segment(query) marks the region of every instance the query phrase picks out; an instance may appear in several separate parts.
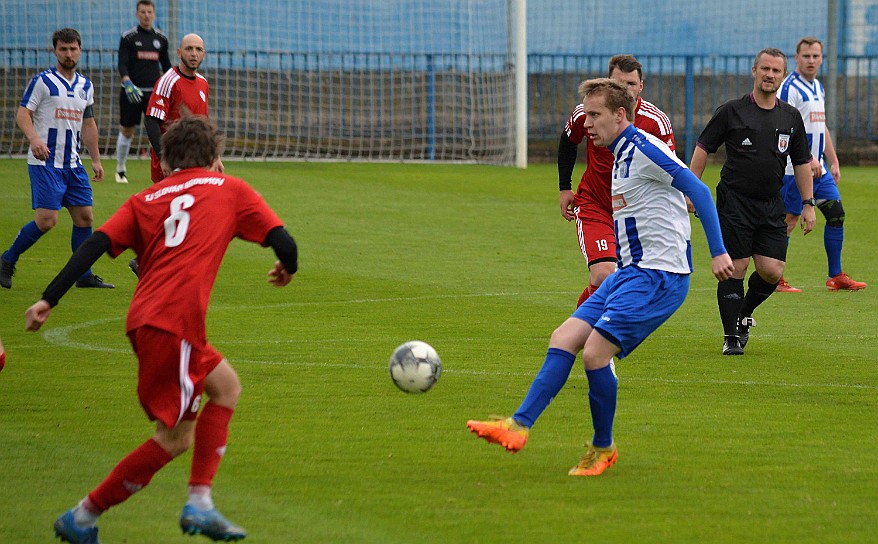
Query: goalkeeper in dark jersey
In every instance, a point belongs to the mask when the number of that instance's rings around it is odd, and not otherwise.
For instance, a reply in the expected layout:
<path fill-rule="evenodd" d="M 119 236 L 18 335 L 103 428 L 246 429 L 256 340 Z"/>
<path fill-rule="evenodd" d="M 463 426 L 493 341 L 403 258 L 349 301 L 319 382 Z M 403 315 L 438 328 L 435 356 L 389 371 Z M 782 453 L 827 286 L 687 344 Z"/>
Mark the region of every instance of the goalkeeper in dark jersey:
<path fill-rule="evenodd" d="M 120 106 L 120 131 L 117 141 L 116 152 L 117 158 L 116 183 L 128 183 L 126 172 L 126 162 L 130 149 L 135 127 L 139 125 L 146 108 L 155 81 L 171 67 L 168 49 L 168 39 L 161 31 L 153 26 L 155 19 L 155 5 L 153 0 L 139 0 L 136 9 L 138 25 L 124 32 L 121 38 L 118 53 L 118 69 L 121 77 Z"/>

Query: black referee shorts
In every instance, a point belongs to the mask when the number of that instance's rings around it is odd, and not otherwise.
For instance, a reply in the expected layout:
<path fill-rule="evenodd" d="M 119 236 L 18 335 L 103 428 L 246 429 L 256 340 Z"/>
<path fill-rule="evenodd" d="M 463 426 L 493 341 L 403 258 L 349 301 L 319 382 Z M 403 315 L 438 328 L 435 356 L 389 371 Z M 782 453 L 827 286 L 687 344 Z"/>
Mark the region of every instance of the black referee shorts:
<path fill-rule="evenodd" d="M 724 244 L 731 258 L 738 259 L 759 255 L 785 261 L 788 243 L 787 241 L 784 204 L 779 192 L 769 200 L 761 200 L 744 195 L 733 190 L 727 184 L 720 182 L 716 189 L 716 203 Z"/>
<path fill-rule="evenodd" d="M 140 102 L 132 104 L 128 100 L 123 87 L 120 93 L 119 101 L 120 107 L 120 125 L 124 127 L 136 127 L 141 123 L 141 119 L 145 114 L 148 105 L 151 92 L 144 92 Z"/>

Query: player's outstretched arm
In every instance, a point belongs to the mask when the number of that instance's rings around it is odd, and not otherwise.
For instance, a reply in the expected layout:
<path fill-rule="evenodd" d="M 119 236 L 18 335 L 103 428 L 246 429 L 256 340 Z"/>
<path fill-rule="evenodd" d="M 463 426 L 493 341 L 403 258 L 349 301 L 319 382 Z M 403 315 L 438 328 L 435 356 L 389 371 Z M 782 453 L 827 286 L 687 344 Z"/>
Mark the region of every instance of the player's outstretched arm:
<path fill-rule="evenodd" d="M 31 331 L 37 331 L 48 318 L 51 310 L 82 275 L 98 260 L 103 253 L 110 249 L 110 239 L 102 232 L 98 231 L 93 234 L 76 250 L 64 267 L 46 288 L 41 299 L 26 311 L 26 330 Z"/>
<path fill-rule="evenodd" d="M 268 282 L 277 287 L 283 287 L 289 284 L 292 280 L 292 276 L 285 268 L 282 262 L 277 260 L 274 266 L 268 273 Z"/>
<path fill-rule="evenodd" d="M 46 300 L 40 300 L 28 308 L 25 314 L 26 324 L 26 330 L 33 332 L 38 331 L 45 322 L 46 322 L 50 315 L 52 307 Z"/>
<path fill-rule="evenodd" d="M 268 273 L 269 279 L 269 283 L 278 287 L 282 287 L 290 283 L 294 274 L 296 273 L 298 265 L 298 252 L 296 243 L 284 227 L 276 227 L 270 231 L 266 237 L 264 245 L 272 247 L 279 260 L 275 264 L 275 265 Z"/>

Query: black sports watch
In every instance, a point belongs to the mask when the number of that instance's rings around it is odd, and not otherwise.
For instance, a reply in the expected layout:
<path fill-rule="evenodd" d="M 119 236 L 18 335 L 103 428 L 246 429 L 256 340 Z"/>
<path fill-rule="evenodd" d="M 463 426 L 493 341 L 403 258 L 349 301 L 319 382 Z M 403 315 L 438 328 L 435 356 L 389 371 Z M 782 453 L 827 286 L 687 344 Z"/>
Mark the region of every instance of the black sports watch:
<path fill-rule="evenodd" d="M 817 203 L 816 204 L 816 199 L 812 197 L 813 198 L 807 199 L 803 199 L 802 201 L 802 205 L 811 205 L 812 207 L 816 207 Z"/>

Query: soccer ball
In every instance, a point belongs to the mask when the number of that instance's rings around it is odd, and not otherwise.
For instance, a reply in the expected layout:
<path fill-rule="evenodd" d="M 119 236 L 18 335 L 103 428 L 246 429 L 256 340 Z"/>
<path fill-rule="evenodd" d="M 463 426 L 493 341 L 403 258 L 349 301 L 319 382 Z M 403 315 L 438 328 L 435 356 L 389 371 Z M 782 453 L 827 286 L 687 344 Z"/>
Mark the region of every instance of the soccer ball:
<path fill-rule="evenodd" d="M 389 365 L 390 375 L 395 385 L 401 390 L 407 393 L 423 393 L 432 388 L 439 379 L 441 372 L 441 361 L 435 349 L 425 342 L 414 340 L 405 343 L 396 348 L 390 358 Z"/>

